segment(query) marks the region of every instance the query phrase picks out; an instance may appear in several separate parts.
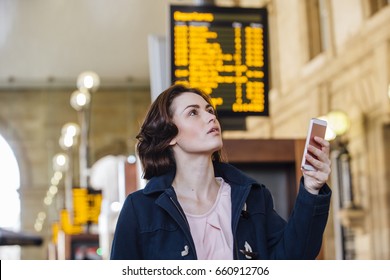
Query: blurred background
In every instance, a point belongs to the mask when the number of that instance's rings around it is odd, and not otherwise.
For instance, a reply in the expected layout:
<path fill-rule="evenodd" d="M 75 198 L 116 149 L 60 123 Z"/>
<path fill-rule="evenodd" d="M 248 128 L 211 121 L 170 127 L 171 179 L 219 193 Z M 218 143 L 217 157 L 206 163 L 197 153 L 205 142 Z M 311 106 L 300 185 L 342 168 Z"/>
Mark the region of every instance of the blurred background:
<path fill-rule="evenodd" d="M 127 194 L 143 187 L 142 170 L 135 154 L 136 135 L 151 101 L 170 84 L 179 82 L 201 87 L 209 92 L 221 114 L 225 152 L 229 161 L 269 187 L 273 195 L 277 211 L 287 219 L 292 208 L 300 175 L 301 157 L 310 118 L 317 117 L 328 120 L 327 139 L 331 142 L 332 173 L 329 182 L 333 191 L 332 206 L 319 259 L 390 259 L 390 0 L 217 0 L 213 1 L 99 0 L 0 0 L 0 259 L 108 259 L 117 216 Z M 174 18 L 171 6 L 179 7 Z"/>

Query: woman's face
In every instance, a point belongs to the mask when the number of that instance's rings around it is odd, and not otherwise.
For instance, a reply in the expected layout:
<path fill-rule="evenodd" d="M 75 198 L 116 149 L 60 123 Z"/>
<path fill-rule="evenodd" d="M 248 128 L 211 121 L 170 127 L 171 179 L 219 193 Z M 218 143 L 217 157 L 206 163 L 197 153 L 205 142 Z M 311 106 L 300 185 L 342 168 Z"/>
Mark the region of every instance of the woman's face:
<path fill-rule="evenodd" d="M 220 125 L 216 117 L 214 108 L 204 99 L 200 95 L 190 92 L 184 92 L 173 100 L 171 107 L 173 114 L 173 121 L 178 129 L 178 135 L 169 143 L 174 146 L 174 150 L 180 150 L 185 153 L 190 154 L 202 154 L 210 156 L 216 151 L 220 150 L 222 147 L 222 138 Z"/>

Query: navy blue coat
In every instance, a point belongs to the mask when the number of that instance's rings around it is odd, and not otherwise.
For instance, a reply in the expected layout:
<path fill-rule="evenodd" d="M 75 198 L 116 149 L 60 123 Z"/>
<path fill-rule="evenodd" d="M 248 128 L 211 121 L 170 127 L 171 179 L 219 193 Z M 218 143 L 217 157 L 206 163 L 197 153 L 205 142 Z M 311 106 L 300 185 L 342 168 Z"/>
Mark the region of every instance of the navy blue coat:
<path fill-rule="evenodd" d="M 322 237 L 327 221 L 330 204 L 331 190 L 326 184 L 321 188 L 319 195 L 313 195 L 305 190 L 302 178 L 293 211 L 287 223 L 275 211 L 271 194 L 265 186 L 258 183 L 228 163 L 214 163 L 215 176 L 223 178 L 231 187 L 232 211 L 232 229 L 234 241 L 234 259 L 315 259 L 319 252 L 322 242 Z M 195 247 L 185 215 L 177 199 L 172 183 L 175 173 L 174 171 L 161 176 L 152 178 L 143 190 L 136 191 L 127 197 L 119 216 L 113 241 L 110 259 L 150 259 L 154 260 L 163 259 L 197 259 Z"/>

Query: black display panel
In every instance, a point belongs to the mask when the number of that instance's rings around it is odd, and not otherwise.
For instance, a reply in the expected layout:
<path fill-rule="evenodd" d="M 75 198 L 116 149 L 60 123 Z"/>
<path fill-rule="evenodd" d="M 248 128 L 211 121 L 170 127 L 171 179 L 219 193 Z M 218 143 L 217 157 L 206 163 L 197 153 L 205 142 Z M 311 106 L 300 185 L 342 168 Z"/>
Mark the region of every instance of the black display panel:
<path fill-rule="evenodd" d="M 180 83 L 192 87 L 200 88 L 210 95 L 220 117 L 228 117 L 253 115 L 268 116 L 268 93 L 269 89 L 268 74 L 268 37 L 267 10 L 262 8 L 239 8 L 208 6 L 183 6 L 171 5 L 170 10 L 170 40 L 171 62 L 171 80 L 172 84 Z"/>

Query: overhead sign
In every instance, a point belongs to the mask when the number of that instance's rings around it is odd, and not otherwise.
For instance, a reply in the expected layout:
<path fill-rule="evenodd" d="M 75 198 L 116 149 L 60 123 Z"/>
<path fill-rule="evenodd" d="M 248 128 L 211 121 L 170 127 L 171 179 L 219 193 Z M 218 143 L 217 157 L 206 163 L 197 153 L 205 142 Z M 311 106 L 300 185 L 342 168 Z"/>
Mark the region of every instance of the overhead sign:
<path fill-rule="evenodd" d="M 172 82 L 202 89 L 209 95 L 220 116 L 227 116 L 268 115 L 268 93 L 269 89 L 268 74 L 268 50 L 267 13 L 266 9 L 218 7 L 214 6 L 179 6 L 171 5 L 170 10 L 171 78 Z"/>

